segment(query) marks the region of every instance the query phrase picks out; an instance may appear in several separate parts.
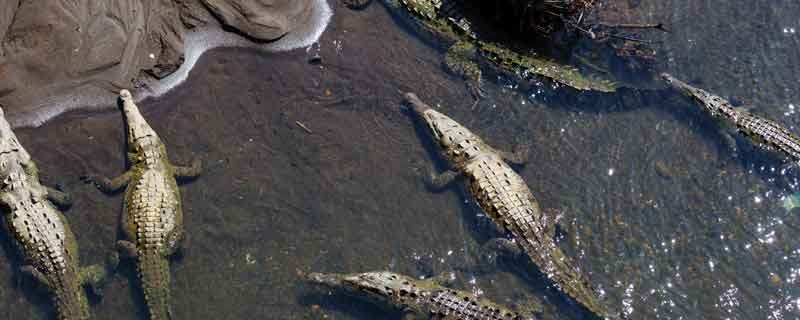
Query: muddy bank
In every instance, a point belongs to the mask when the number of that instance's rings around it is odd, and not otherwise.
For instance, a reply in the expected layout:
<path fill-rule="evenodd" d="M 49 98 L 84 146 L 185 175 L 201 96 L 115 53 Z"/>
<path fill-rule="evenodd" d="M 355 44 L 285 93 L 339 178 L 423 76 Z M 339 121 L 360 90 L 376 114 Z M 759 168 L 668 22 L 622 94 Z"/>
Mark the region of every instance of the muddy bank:
<path fill-rule="evenodd" d="M 68 110 L 104 108 L 113 104 L 112 90 L 122 87 L 145 90 L 151 87 L 146 95 L 159 95 L 178 84 L 191 67 L 202 52 L 217 46 L 249 46 L 278 51 L 307 46 L 316 41 L 330 18 L 330 10 L 325 0 L 281 1 L 238 0 L 150 1 L 35 1 L 1 0 L 0 7 L 7 8 L 0 16 L 0 105 L 4 106 L 12 126 L 36 126 Z"/>

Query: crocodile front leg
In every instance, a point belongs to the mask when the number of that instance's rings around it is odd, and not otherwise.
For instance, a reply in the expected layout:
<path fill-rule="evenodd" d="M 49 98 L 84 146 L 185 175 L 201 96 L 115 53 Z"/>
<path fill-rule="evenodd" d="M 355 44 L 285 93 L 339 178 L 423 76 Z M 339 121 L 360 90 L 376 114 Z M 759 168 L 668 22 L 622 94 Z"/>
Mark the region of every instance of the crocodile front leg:
<path fill-rule="evenodd" d="M 718 132 L 723 139 L 725 146 L 731 150 L 733 158 L 738 158 L 739 150 L 736 139 L 734 135 L 734 129 L 726 127 L 721 127 Z"/>
<path fill-rule="evenodd" d="M 72 204 L 72 199 L 69 193 L 50 187 L 45 187 L 47 192 L 47 199 L 54 204 L 59 207 L 64 208 L 69 208 Z"/>
<path fill-rule="evenodd" d="M 449 48 L 444 59 L 444 64 L 448 72 L 465 79 L 468 90 L 476 101 L 486 97 L 481 85 L 481 77 L 482 73 L 479 66 L 476 62 L 477 51 L 474 45 L 468 42 L 458 42 Z"/>
<path fill-rule="evenodd" d="M 202 161 L 198 156 L 192 160 L 191 165 L 187 166 L 179 166 L 173 165 L 173 173 L 176 178 L 188 179 L 192 179 L 198 177 L 202 172 Z"/>
<path fill-rule="evenodd" d="M 429 174 L 425 181 L 427 187 L 433 191 L 442 191 L 453 183 L 461 174 L 459 172 L 452 170 L 448 170 L 440 174 L 435 173 L 432 169 Z"/>
<path fill-rule="evenodd" d="M 128 171 L 117 177 L 110 179 L 104 176 L 100 175 L 90 175 L 81 177 L 81 180 L 87 183 L 92 183 L 102 191 L 107 193 L 111 193 L 115 192 L 119 190 L 127 185 L 131 178 L 131 173 L 132 172 Z"/>
<path fill-rule="evenodd" d="M 513 147 L 511 152 L 507 151 L 498 151 L 499 155 L 507 162 L 517 165 L 524 165 L 528 163 L 529 159 L 530 148 L 529 144 L 524 142 L 518 141 Z"/>

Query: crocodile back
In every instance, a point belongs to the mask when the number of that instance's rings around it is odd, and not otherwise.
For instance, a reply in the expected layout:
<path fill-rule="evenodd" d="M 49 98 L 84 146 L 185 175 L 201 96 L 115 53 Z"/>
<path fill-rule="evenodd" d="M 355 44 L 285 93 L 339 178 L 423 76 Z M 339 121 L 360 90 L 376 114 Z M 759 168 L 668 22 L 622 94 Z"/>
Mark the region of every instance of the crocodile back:
<path fill-rule="evenodd" d="M 182 226 L 182 213 L 180 201 L 180 193 L 163 145 L 153 148 L 146 148 L 139 154 L 131 170 L 133 173 L 126 193 L 124 206 L 123 227 L 126 237 L 136 245 L 138 253 L 137 267 L 151 320 L 170 319 L 170 276 L 167 255 L 177 247 L 175 234 L 180 234 Z M 157 139 L 154 143 L 160 143 Z"/>
<path fill-rule="evenodd" d="M 26 201 L 18 204 L 18 209 L 13 211 L 7 222 L 17 245 L 28 264 L 42 274 L 48 281 L 47 286 L 52 295 L 52 300 L 56 308 L 59 319 L 89 319 L 90 315 L 87 299 L 79 282 L 77 271 L 77 252 L 72 252 L 78 248 L 74 243 L 75 239 L 70 230 L 65 226 L 61 213 L 45 199 L 38 201 Z"/>
<path fill-rule="evenodd" d="M 608 311 L 600 303 L 593 287 L 554 242 L 552 233 L 547 230 L 553 230 L 552 221 L 543 213 L 525 181 L 494 152 L 476 158 L 465 165 L 463 169 L 468 179 L 468 188 L 480 206 L 495 223 L 511 233 L 540 271 L 550 279 L 562 291 L 593 313 L 603 317 L 608 316 Z"/>
<path fill-rule="evenodd" d="M 756 144 L 767 149 L 782 153 L 790 157 L 794 160 L 800 160 L 800 138 L 776 122 L 750 113 L 739 108 L 733 107 L 731 103 L 719 96 L 681 81 L 668 74 L 661 75 L 671 85 L 681 90 L 704 106 L 704 109 L 714 117 L 734 126 L 749 139 Z"/>
<path fill-rule="evenodd" d="M 180 209 L 180 195 L 174 177 L 165 175 L 157 170 L 147 169 L 139 172 L 137 176 L 132 179 L 131 184 L 126 192 L 124 224 L 129 232 L 129 239 L 133 240 L 140 251 L 159 251 L 167 249 L 173 244 L 168 243 L 168 236 L 177 229 L 182 221 L 182 213 Z"/>
<path fill-rule="evenodd" d="M 479 299 L 473 295 L 466 292 L 442 288 L 441 290 L 430 292 L 423 298 L 429 314 L 445 320 L 514 320 L 533 319 L 524 317 L 503 307 L 483 299 Z"/>
<path fill-rule="evenodd" d="M 774 149 L 787 155 L 794 160 L 800 160 L 800 138 L 782 126 L 770 120 L 745 113 L 741 113 L 736 124 L 738 129 L 755 142 L 761 144 L 765 147 Z"/>
<path fill-rule="evenodd" d="M 0 117 L 0 175 L 0 202 L 4 208 L 4 220 L 6 228 L 27 264 L 44 277 L 60 319 L 89 319 L 89 310 L 87 300 L 79 281 L 77 273 L 77 244 L 62 214 L 47 198 L 47 189 L 39 183 L 38 170 L 28 153 L 19 143 L 14 133 L 10 129 L 5 118 Z"/>

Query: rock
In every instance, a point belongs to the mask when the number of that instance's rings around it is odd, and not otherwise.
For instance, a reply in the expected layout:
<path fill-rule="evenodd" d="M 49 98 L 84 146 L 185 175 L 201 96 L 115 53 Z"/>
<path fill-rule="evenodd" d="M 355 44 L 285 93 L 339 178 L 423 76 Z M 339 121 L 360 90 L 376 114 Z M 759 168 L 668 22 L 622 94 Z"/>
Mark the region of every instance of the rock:
<path fill-rule="evenodd" d="M 222 23 L 243 33 L 247 36 L 260 41 L 268 41 L 276 39 L 286 34 L 297 26 L 297 22 L 306 22 L 310 13 L 310 1 L 287 0 L 201 0 L 219 19 Z"/>

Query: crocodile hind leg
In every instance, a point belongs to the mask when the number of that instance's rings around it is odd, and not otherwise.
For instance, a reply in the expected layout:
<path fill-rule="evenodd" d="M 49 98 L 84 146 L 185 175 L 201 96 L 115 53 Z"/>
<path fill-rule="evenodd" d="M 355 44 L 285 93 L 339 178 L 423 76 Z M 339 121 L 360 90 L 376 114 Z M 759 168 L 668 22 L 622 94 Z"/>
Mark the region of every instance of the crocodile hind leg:
<path fill-rule="evenodd" d="M 116 242 L 116 247 L 119 253 L 121 253 L 123 257 L 128 258 L 136 258 L 139 256 L 138 249 L 134 243 L 130 241 L 124 240 L 120 240 Z"/>
<path fill-rule="evenodd" d="M 739 151 L 738 144 L 736 138 L 736 129 L 731 127 L 727 125 L 720 125 L 717 131 L 721 138 L 724 145 L 731 153 L 731 157 L 735 158 L 739 158 Z M 721 153 L 719 159 L 724 158 Z"/>
<path fill-rule="evenodd" d="M 460 176 L 459 172 L 452 170 L 448 170 L 440 174 L 436 174 L 432 169 L 429 174 L 425 181 L 427 186 L 434 191 L 439 191 L 443 190 L 452 184 Z"/>
<path fill-rule="evenodd" d="M 202 161 L 199 157 L 195 157 L 189 166 L 177 166 L 173 165 L 173 171 L 176 178 L 192 179 L 198 177 L 202 172 Z"/>
<path fill-rule="evenodd" d="M 185 250 L 188 242 L 187 235 L 182 229 L 178 229 L 168 234 L 166 241 L 166 248 L 164 252 L 165 256 L 171 256 L 177 253 L 181 255 L 185 254 Z"/>
<path fill-rule="evenodd" d="M 37 281 L 37 283 L 47 288 L 51 288 L 52 284 L 50 280 L 40 271 L 34 267 L 30 265 L 24 265 L 19 268 L 19 271 L 25 275 Z"/>
<path fill-rule="evenodd" d="M 495 238 L 488 241 L 482 245 L 477 266 L 475 266 L 476 270 L 481 273 L 490 273 L 497 268 L 498 260 L 502 255 L 513 259 L 524 256 L 524 252 L 520 246 L 516 242 L 503 238 Z"/>
<path fill-rule="evenodd" d="M 119 263 L 119 256 L 118 252 L 112 250 L 106 257 L 105 265 L 94 265 L 81 268 L 79 272 L 79 276 L 80 282 L 84 285 L 89 286 L 93 293 L 98 296 L 103 296 L 103 288 L 109 283 L 113 276 Z"/>
<path fill-rule="evenodd" d="M 476 101 L 486 97 L 481 85 L 481 77 L 482 73 L 476 61 L 477 50 L 473 44 L 466 42 L 458 42 L 449 48 L 444 59 L 444 64 L 448 72 L 465 79 L 467 87 L 470 93 Z"/>
<path fill-rule="evenodd" d="M 130 180 L 131 176 L 130 170 L 117 177 L 110 179 L 104 176 L 98 175 L 89 175 L 81 177 L 81 180 L 87 183 L 92 183 L 102 191 L 108 193 L 112 193 L 126 186 Z"/>

